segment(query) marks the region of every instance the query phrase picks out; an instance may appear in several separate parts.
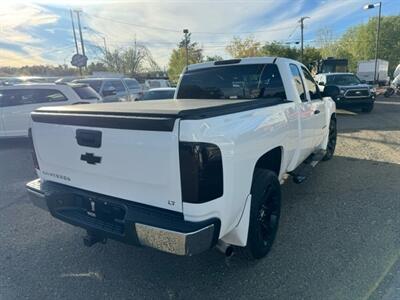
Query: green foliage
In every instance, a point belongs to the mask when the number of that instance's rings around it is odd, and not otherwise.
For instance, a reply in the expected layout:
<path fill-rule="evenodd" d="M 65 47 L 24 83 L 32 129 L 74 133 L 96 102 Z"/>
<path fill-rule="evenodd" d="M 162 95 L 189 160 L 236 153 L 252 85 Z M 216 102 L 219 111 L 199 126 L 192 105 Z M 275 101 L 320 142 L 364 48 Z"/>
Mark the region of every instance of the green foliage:
<path fill-rule="evenodd" d="M 321 59 L 322 57 L 320 50 L 321 49 L 319 49 L 315 47 L 308 47 L 308 46 L 304 48 L 303 59 L 303 64 L 308 67 L 309 66 L 314 62 Z M 299 54 L 298 59 L 300 62 L 300 58 L 301 56 L 299 52 Z"/>
<path fill-rule="evenodd" d="M 178 48 L 173 50 L 170 57 L 169 61 L 168 70 L 168 76 L 170 81 L 177 84 L 180 75 L 186 66 L 186 51 L 185 47 L 186 43 L 185 39 L 181 39 L 183 40 L 178 44 Z M 189 33 L 188 38 L 188 63 L 191 64 L 199 63 L 203 61 L 203 52 L 202 48 L 200 48 L 196 42 L 191 42 L 191 37 Z"/>
<path fill-rule="evenodd" d="M 218 55 L 214 55 L 212 56 L 207 56 L 205 59 L 205 61 L 209 62 L 212 61 L 219 61 L 223 60 L 223 57 L 222 57 Z"/>
<path fill-rule="evenodd" d="M 325 32 L 320 32 L 317 40 L 321 49 L 321 53 L 323 57 L 332 56 L 339 58 L 347 58 L 349 61 L 349 67 L 350 71 L 355 72 L 357 68 L 357 63 L 362 60 L 375 59 L 375 42 L 377 30 L 377 16 L 370 19 L 367 23 L 355 26 L 347 30 L 340 39 L 334 41 L 331 34 L 325 30 Z M 389 61 L 389 74 L 391 74 L 400 61 L 399 52 L 400 54 L 400 16 L 384 16 L 381 20 L 379 51 L 378 58 Z"/>
<path fill-rule="evenodd" d="M 267 43 L 262 46 L 261 47 L 261 43 L 255 40 L 251 37 L 242 40 L 242 39 L 235 37 L 227 47 L 227 52 L 236 58 L 239 57 L 264 56 L 272 56 L 283 57 L 301 61 L 301 50 L 297 47 L 292 47 L 289 45 L 283 44 L 276 42 Z M 307 65 L 316 60 L 320 59 L 321 55 L 318 48 L 313 47 L 306 47 L 304 50 L 304 64 Z"/>
<path fill-rule="evenodd" d="M 234 37 L 230 43 L 228 45 L 225 50 L 234 58 L 240 58 L 249 57 L 262 56 L 264 55 L 262 47 L 260 42 L 254 39 L 254 37 L 250 36 L 248 38 L 242 39 L 238 37 Z"/>
<path fill-rule="evenodd" d="M 297 60 L 300 56 L 300 53 L 298 49 L 293 47 L 276 42 L 271 42 L 273 43 L 266 43 L 262 48 L 263 57 L 264 56 L 276 56 L 289 58 Z"/>

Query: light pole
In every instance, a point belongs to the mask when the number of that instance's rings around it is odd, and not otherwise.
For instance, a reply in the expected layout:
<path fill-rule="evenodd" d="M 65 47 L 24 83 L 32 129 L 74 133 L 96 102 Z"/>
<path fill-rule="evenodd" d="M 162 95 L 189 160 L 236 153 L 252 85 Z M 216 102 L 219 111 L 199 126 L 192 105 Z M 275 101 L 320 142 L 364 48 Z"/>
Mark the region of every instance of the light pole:
<path fill-rule="evenodd" d="M 188 50 L 188 35 L 189 31 L 188 29 L 184 29 L 183 32 L 185 36 L 185 42 L 186 58 L 186 65 L 187 67 L 189 63 Z"/>
<path fill-rule="evenodd" d="M 304 21 L 305 19 L 309 19 L 311 17 L 301 17 L 301 19 L 299 21 L 301 28 L 301 62 L 303 62 L 304 48 L 304 33 L 303 35 L 304 29 Z"/>
<path fill-rule="evenodd" d="M 375 85 L 377 83 L 379 79 L 379 75 L 377 73 L 377 63 L 378 59 L 379 43 L 380 26 L 381 16 L 381 12 L 382 2 L 377 2 L 379 3 L 372 4 L 368 4 L 363 7 L 365 11 L 366 10 L 371 9 L 378 7 L 379 7 L 378 15 L 377 30 L 376 36 L 375 53 L 375 62 L 374 77 L 374 81 Z"/>

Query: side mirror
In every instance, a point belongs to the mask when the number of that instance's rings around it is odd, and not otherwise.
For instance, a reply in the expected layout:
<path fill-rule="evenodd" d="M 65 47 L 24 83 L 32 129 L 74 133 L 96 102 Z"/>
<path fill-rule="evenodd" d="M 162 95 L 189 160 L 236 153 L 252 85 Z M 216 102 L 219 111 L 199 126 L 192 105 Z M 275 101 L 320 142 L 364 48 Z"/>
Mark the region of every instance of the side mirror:
<path fill-rule="evenodd" d="M 325 84 L 326 83 L 322 82 L 317 83 L 321 86 L 325 86 Z"/>
<path fill-rule="evenodd" d="M 359 81 L 363 84 L 366 84 L 367 83 L 366 80 L 361 80 Z"/>
<path fill-rule="evenodd" d="M 340 93 L 340 89 L 336 86 L 331 86 L 327 85 L 329 86 L 325 86 L 323 93 L 322 91 L 322 96 L 325 97 L 332 97 L 330 98 L 335 99 Z"/>
<path fill-rule="evenodd" d="M 104 97 L 116 95 L 116 89 L 114 88 L 110 88 L 105 90 L 104 91 L 103 89 L 102 94 Z"/>

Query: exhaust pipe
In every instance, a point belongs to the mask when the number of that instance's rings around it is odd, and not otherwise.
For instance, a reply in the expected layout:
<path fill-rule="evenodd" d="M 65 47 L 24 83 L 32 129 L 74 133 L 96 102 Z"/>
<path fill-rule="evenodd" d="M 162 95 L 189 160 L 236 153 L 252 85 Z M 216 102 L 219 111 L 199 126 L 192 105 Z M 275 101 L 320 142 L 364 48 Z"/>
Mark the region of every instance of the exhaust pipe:
<path fill-rule="evenodd" d="M 219 240 L 216 246 L 217 249 L 227 257 L 231 257 L 232 256 L 234 251 L 233 246 L 224 242 L 220 240 Z"/>

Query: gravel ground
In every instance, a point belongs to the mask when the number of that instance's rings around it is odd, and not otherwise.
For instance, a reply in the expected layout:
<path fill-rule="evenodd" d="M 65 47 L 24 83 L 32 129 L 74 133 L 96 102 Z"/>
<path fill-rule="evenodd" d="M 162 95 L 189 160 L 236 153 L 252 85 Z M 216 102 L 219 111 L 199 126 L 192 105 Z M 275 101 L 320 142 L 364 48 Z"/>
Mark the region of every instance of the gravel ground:
<path fill-rule="evenodd" d="M 279 299 L 400 299 L 400 241 L 399 237 L 400 225 L 400 98 L 383 99 L 378 100 L 374 111 L 370 114 L 346 111 L 338 111 L 339 134 L 337 151 L 333 160 L 319 164 L 308 180 L 299 186 L 287 181 L 283 186 L 283 207 L 281 224 L 276 243 L 268 257 L 256 263 L 250 263 L 237 257 L 225 258 L 215 250 L 193 257 L 178 257 L 148 249 L 128 246 L 113 241 L 88 248 L 82 246 L 83 231 L 58 221 L 30 204 L 23 185 L 35 177 L 26 141 L 0 141 L 0 299 L 97 299 L 101 298 L 164 299 L 248 299 L 252 298 Z"/>

